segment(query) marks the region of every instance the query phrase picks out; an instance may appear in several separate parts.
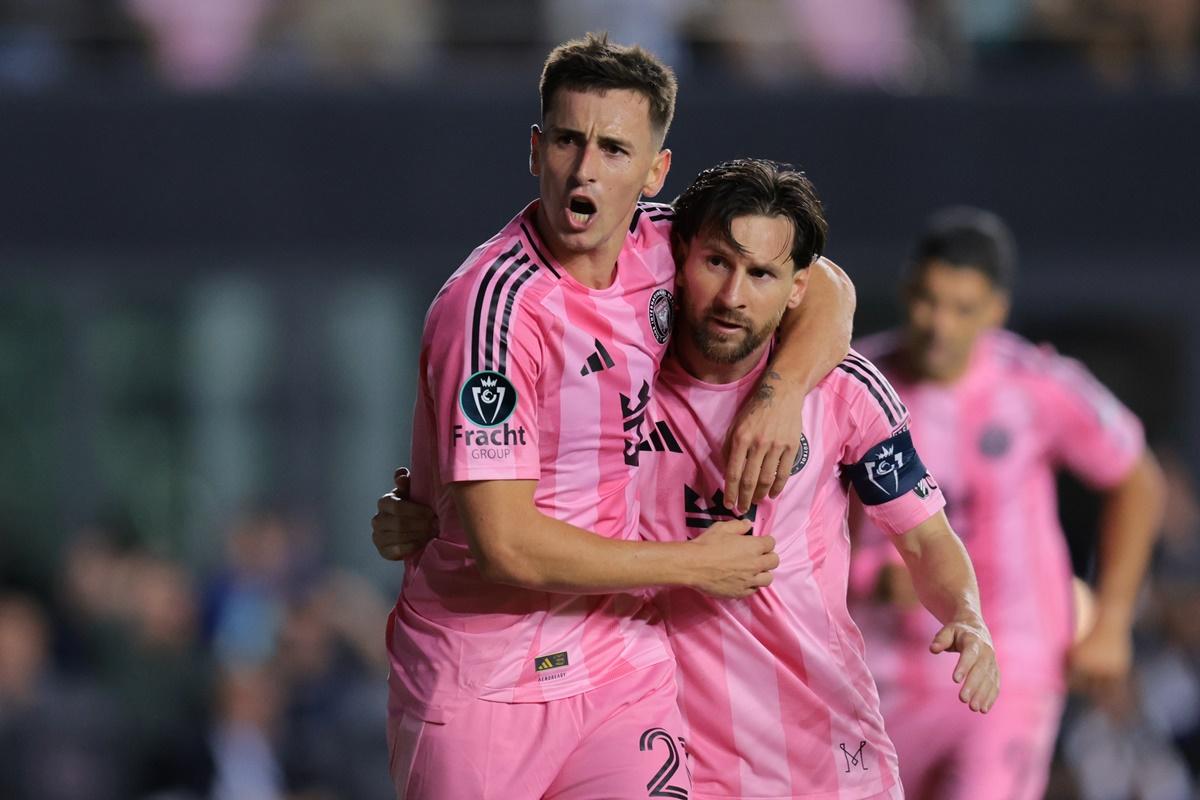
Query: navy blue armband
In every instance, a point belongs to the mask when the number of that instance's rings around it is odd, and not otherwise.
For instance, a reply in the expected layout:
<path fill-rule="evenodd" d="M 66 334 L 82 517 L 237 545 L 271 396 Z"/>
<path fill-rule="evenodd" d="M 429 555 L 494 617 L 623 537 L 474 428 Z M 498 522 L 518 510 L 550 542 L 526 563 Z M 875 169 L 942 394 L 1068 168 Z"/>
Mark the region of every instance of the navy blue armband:
<path fill-rule="evenodd" d="M 864 505 L 878 505 L 894 499 L 917 487 L 927 472 L 916 451 L 909 430 L 904 430 L 871 448 L 856 464 L 846 466 L 846 471 Z"/>

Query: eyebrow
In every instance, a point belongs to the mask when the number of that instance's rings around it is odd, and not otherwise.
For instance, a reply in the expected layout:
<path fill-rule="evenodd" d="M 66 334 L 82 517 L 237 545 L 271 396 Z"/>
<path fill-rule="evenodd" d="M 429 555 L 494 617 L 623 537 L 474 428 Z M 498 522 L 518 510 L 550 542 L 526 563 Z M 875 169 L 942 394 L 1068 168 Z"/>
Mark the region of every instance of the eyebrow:
<path fill-rule="evenodd" d="M 602 146 L 614 146 L 632 152 L 634 149 L 632 142 L 616 137 L 605 135 L 597 136 L 597 142 Z M 583 138 L 586 138 L 585 134 L 581 131 L 561 125 L 551 125 L 547 127 L 549 131 L 556 134 L 568 134 Z"/>
<path fill-rule="evenodd" d="M 729 258 L 744 256 L 744 252 L 734 244 L 728 241 L 724 237 L 710 236 L 701 241 L 702 246 L 710 250 Z M 770 272 L 778 275 L 784 268 L 771 262 L 755 263 L 747 264 L 747 270 L 757 269 Z"/>

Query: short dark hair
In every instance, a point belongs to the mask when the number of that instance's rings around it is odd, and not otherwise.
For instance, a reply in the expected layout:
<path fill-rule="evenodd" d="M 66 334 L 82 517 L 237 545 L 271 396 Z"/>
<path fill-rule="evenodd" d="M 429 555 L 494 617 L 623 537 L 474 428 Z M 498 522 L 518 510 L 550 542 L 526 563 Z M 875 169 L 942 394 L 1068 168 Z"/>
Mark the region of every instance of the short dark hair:
<path fill-rule="evenodd" d="M 996 288 L 1006 291 L 1012 289 L 1016 268 L 1016 246 L 1010 229 L 998 215 L 986 210 L 965 206 L 957 206 L 940 210 L 930 217 L 922 234 L 914 246 L 909 263 L 910 275 L 915 276 L 920 269 L 930 262 L 941 261 L 955 267 L 974 269 L 983 273 Z"/>
<path fill-rule="evenodd" d="M 606 33 L 597 34 L 589 33 L 583 38 L 568 41 L 554 48 L 546 58 L 539 85 L 542 118 L 550 111 L 556 93 L 559 89 L 600 92 L 625 89 L 640 93 L 649 101 L 651 126 L 661 140 L 665 138 L 674 114 L 677 89 L 676 77 L 671 69 L 651 53 L 638 46 L 625 46 L 609 43 Z"/>
<path fill-rule="evenodd" d="M 732 236 L 731 225 L 734 219 L 750 215 L 788 218 L 793 228 L 792 257 L 795 269 L 805 269 L 824 250 L 828 229 L 821 203 L 810 180 L 791 165 L 763 159 L 736 159 L 702 171 L 674 202 L 675 217 L 672 229 L 672 241 L 677 253 L 697 235 L 714 231 L 730 245 L 742 249 Z"/>

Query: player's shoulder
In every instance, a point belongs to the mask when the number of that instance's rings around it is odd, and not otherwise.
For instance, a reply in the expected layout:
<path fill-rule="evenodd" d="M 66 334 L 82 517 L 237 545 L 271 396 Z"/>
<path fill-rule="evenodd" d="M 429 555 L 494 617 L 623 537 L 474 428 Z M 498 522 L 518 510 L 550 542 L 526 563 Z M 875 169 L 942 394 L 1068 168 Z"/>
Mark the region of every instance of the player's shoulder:
<path fill-rule="evenodd" d="M 636 244 L 651 245 L 670 241 L 671 226 L 674 218 L 674 210 L 669 204 L 645 201 L 639 201 L 630 223 L 629 234 Z"/>
<path fill-rule="evenodd" d="M 888 363 L 898 357 L 903 343 L 903 331 L 897 328 L 883 331 L 855 339 L 853 343 L 853 351 L 886 369 Z"/>
<path fill-rule="evenodd" d="M 816 390 L 827 396 L 835 408 L 848 409 L 863 407 L 877 409 L 893 428 L 901 426 L 907 418 L 908 411 L 892 385 L 873 361 L 862 354 L 856 347 L 817 385 Z"/>
<path fill-rule="evenodd" d="M 446 282 L 436 296 L 430 311 L 431 316 L 455 316 L 488 314 L 493 307 L 501 311 L 513 308 L 537 308 L 537 302 L 562 275 L 544 254 L 544 249 L 532 230 L 526 213 L 522 212 L 496 234 L 472 251 Z"/>
<path fill-rule="evenodd" d="M 1054 383 L 1069 382 L 1084 378 L 1090 378 L 1090 373 L 1082 363 L 1075 359 L 1060 353 L 1049 343 L 1035 343 L 1014 332 L 1006 330 L 996 330 L 985 335 L 983 346 L 987 348 L 988 358 L 992 365 L 1012 378 L 1032 383 Z"/>

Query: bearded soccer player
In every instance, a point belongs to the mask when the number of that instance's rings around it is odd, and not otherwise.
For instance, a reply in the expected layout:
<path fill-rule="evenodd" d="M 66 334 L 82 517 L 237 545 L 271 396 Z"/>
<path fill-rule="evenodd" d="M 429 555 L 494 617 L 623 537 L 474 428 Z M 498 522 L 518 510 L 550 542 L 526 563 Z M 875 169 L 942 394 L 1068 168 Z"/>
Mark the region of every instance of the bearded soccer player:
<path fill-rule="evenodd" d="M 846 513 L 851 485 L 875 520 L 894 534 L 897 550 L 912 568 L 923 603 L 946 624 L 931 638 L 934 650 L 960 652 L 954 671 L 960 699 L 976 711 L 990 710 L 998 691 L 998 675 L 969 560 L 942 513 L 942 496 L 912 447 L 907 418 L 895 394 L 870 363 L 853 353 L 809 393 L 803 408 L 807 424 L 790 479 L 779 498 L 752 506 L 746 514 L 756 536 L 771 535 L 778 541 L 781 561 L 770 585 L 742 600 L 718 599 L 681 587 L 657 593 L 677 662 L 680 707 L 687 723 L 694 798 L 889 798 L 901 796 L 894 749 L 885 734 L 874 686 L 865 665 L 861 638 L 845 607 L 849 556 Z M 681 322 L 648 410 L 648 444 L 639 472 L 643 537 L 664 542 L 700 541 L 712 528 L 738 516 L 726 503 L 723 488 L 723 433 L 767 369 L 781 316 L 802 301 L 810 276 L 808 269 L 825 240 L 825 220 L 812 186 L 802 174 L 765 160 L 738 160 L 706 171 L 677 199 L 674 237 Z M 673 750 L 663 750 L 660 772 L 635 797 L 684 797 L 684 770 Z M 653 746 L 657 736 L 649 731 L 641 743 Z"/>
<path fill-rule="evenodd" d="M 1011 234 L 995 214 L 960 207 L 937 214 L 916 246 L 906 287 L 907 323 L 904 329 L 862 341 L 858 349 L 872 357 L 904 398 L 914 422 L 914 436 L 947 497 L 947 513 L 973 560 L 1005 681 L 1005 698 L 985 720 L 961 712 L 938 691 L 946 670 L 934 660 L 913 657 L 934 624 L 913 603 L 907 572 L 891 559 L 878 531 L 867 521 L 855 528 L 853 613 L 865 632 L 870 665 L 880 689 L 887 727 L 898 746 L 903 783 L 910 797 L 971 800 L 1040 798 L 1044 792 L 1067 682 L 1102 693 L 1124 678 L 1130 668 L 1133 607 L 1161 515 L 1164 488 L 1156 463 L 1146 448 L 1138 419 L 1078 363 L 1000 329 L 1007 314 L 1015 257 Z M 1070 558 L 1057 513 L 1054 471 L 1064 466 L 1103 495 L 1095 621 L 1076 643 Z"/>
<path fill-rule="evenodd" d="M 777 560 L 770 537 L 744 537 L 748 524 L 732 520 L 687 543 L 640 542 L 636 466 L 650 445 L 643 437 L 646 409 L 671 326 L 674 270 L 669 241 L 670 209 L 638 202 L 659 192 L 670 165 L 670 152 L 662 147 L 674 108 L 675 83 L 670 71 L 646 52 L 591 37 L 555 48 L 541 76 L 542 124 L 532 130 L 530 162 L 541 196 L 476 250 L 443 286 L 425 319 L 413 439 L 413 498 L 436 509 L 441 533 L 412 560 L 388 627 L 390 764 L 398 796 L 414 798 L 607 798 L 643 796 L 682 735 L 671 651 L 636 589 L 686 585 L 717 596 L 742 597 L 767 583 Z M 822 261 L 823 301 L 790 316 L 786 338 L 765 388 L 800 397 L 843 357 L 848 341 L 850 293 L 840 289 L 836 269 Z M 733 487 L 746 507 L 754 494 L 781 487 L 800 434 L 783 446 L 768 434 L 797 428 L 801 410 L 795 401 L 759 404 L 742 423 L 755 447 L 732 445 Z M 685 771 L 670 784 L 686 794 Z"/>

